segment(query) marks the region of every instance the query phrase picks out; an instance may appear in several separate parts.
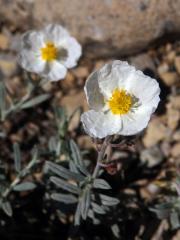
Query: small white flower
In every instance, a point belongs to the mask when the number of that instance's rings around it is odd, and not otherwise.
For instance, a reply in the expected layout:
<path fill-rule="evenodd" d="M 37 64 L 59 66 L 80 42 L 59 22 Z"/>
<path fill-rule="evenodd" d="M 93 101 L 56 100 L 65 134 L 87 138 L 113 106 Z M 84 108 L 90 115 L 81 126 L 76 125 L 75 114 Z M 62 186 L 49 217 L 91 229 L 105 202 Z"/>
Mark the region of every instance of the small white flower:
<path fill-rule="evenodd" d="M 61 26 L 54 24 L 50 24 L 40 31 L 29 31 L 23 35 L 22 41 L 22 45 L 19 56 L 19 62 L 22 67 L 28 71 L 36 73 L 43 77 L 48 79 L 52 81 L 56 81 L 64 78 L 67 72 L 67 68 L 71 68 L 75 66 L 82 53 L 82 50 L 80 45 L 75 38 L 71 37 L 67 30 Z"/>
<path fill-rule="evenodd" d="M 125 62 L 117 60 L 105 65 L 101 69 L 92 73 L 87 80 L 85 86 L 85 91 L 88 103 L 92 110 L 90 110 L 81 115 L 81 119 L 85 131 L 92 137 L 103 138 L 109 135 L 117 134 L 120 135 L 133 135 L 143 130 L 147 125 L 150 119 L 150 117 L 157 107 L 160 100 L 159 96 L 160 92 L 159 85 L 156 80 L 148 76 L 144 75 L 141 71 L 138 71 L 132 66 Z"/>

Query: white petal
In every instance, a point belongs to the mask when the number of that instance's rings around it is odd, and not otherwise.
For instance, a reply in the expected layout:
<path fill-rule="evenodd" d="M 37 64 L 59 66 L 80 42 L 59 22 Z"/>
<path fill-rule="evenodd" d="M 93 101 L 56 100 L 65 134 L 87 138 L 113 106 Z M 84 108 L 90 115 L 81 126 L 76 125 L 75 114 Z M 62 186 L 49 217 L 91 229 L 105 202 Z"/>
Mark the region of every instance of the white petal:
<path fill-rule="evenodd" d="M 44 38 L 44 37 L 42 33 L 43 32 L 29 31 L 25 33 L 22 37 L 22 43 L 21 41 L 22 46 L 21 47 L 26 49 L 29 50 L 36 51 L 43 47 L 45 45 Z"/>
<path fill-rule="evenodd" d="M 121 116 L 122 122 L 122 127 L 118 134 L 121 135 L 134 135 L 140 132 L 146 128 L 150 119 L 152 113 L 154 112 L 155 108 L 152 106 L 143 106 L 133 113 L 131 113 L 124 115 Z"/>
<path fill-rule="evenodd" d="M 124 89 L 127 79 L 131 77 L 135 71 L 135 68 L 132 66 L 128 65 L 128 63 L 123 61 L 116 60 L 111 63 L 104 65 L 104 67 L 99 70 L 99 80 L 98 78 L 99 83 L 99 87 L 103 95 L 108 99 L 112 96 L 112 92 L 117 88 L 122 89 Z"/>
<path fill-rule="evenodd" d="M 65 78 L 67 71 L 67 69 L 61 64 L 57 61 L 53 61 L 51 62 L 46 64 L 46 70 L 44 72 L 42 76 L 50 80 L 51 81 L 57 81 Z"/>
<path fill-rule="evenodd" d="M 21 50 L 19 55 L 18 57 L 18 61 L 21 66 L 28 71 L 38 73 L 42 73 L 44 71 L 46 63 L 43 61 L 38 52 L 30 51 L 31 50 L 27 50 L 23 49 L 25 50 Z"/>
<path fill-rule="evenodd" d="M 56 24 L 50 24 L 44 28 L 42 32 L 43 32 L 44 36 L 45 42 L 53 42 L 57 47 L 59 43 L 59 42 L 64 40 L 65 38 L 69 37 L 69 33 L 68 32 L 65 28 L 60 25 Z"/>
<path fill-rule="evenodd" d="M 107 136 L 115 134 L 119 132 L 121 128 L 121 120 L 119 116 L 117 115 L 112 115 L 111 112 L 104 113 L 102 112 L 97 112 L 93 110 L 91 110 L 86 112 L 81 115 L 81 120 L 83 124 L 83 126 L 86 132 L 92 137 L 99 138 L 103 138 Z"/>
<path fill-rule="evenodd" d="M 90 108 L 94 109 L 94 110 L 98 111 L 102 109 L 104 105 L 104 98 L 100 91 L 98 83 L 98 72 L 96 71 L 89 76 L 85 84 L 85 86 L 84 88 L 88 104 L 89 104 Z"/>
<path fill-rule="evenodd" d="M 77 60 L 78 60 L 82 54 L 82 50 L 81 46 L 77 41 L 75 38 L 71 37 L 66 37 L 63 42 L 60 40 L 58 45 L 59 47 L 60 48 L 65 49 L 67 52 L 67 57 L 62 60 L 62 62 L 67 68 L 71 68 L 77 65 Z M 61 60 L 61 55 L 60 58 Z"/>
<path fill-rule="evenodd" d="M 158 82 L 154 79 L 150 77 L 145 75 L 140 71 L 135 71 L 135 73 L 126 81 L 125 88 L 127 91 L 128 92 L 132 94 L 139 99 L 142 104 L 147 104 L 149 103 L 160 94 L 160 90 Z"/>

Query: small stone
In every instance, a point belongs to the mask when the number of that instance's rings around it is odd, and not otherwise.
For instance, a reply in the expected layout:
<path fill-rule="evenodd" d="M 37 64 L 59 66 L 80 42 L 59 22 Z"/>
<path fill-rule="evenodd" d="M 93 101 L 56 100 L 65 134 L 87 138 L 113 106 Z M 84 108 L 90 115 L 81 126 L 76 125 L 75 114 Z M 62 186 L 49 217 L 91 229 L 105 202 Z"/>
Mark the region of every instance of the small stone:
<path fill-rule="evenodd" d="M 180 74 L 180 56 L 177 56 L 175 59 L 175 67 L 178 73 Z"/>
<path fill-rule="evenodd" d="M 172 130 L 175 130 L 177 127 L 179 123 L 180 117 L 180 111 L 176 109 L 174 109 L 170 107 L 169 106 L 167 113 L 167 123 L 168 127 Z"/>
<path fill-rule="evenodd" d="M 174 61 L 176 56 L 176 52 L 175 51 L 171 51 L 167 54 L 166 58 L 168 63 L 172 64 Z"/>
<path fill-rule="evenodd" d="M 83 111 L 88 109 L 86 99 L 84 93 L 84 91 L 80 90 L 82 91 L 76 91 L 67 96 L 61 98 L 60 103 L 67 111 L 68 116 L 69 116 L 76 110 L 81 107 L 83 110 Z M 78 111 L 73 117 L 69 125 L 69 131 L 71 131 L 78 127 L 78 126 L 80 122 L 80 112 Z"/>
<path fill-rule="evenodd" d="M 172 86 L 176 83 L 178 82 L 179 78 L 178 74 L 175 72 L 164 72 L 166 73 L 161 73 L 160 76 L 164 83 L 168 86 Z"/>
<path fill-rule="evenodd" d="M 180 141 L 180 130 L 179 130 L 175 132 L 173 136 L 173 140 L 176 141 Z"/>
<path fill-rule="evenodd" d="M 165 62 L 164 62 L 160 64 L 157 69 L 158 74 L 161 76 L 161 74 L 168 72 L 169 68 L 169 65 Z"/>
<path fill-rule="evenodd" d="M 155 71 L 155 66 L 154 62 L 150 56 L 148 55 L 150 54 L 144 53 L 142 54 L 138 54 L 137 56 L 133 57 L 130 58 L 130 60 L 132 64 L 133 65 L 138 69 L 139 69 L 143 71 L 145 69 L 150 69 L 154 71 Z"/>
<path fill-rule="evenodd" d="M 163 157 L 162 153 L 158 147 L 156 146 L 154 146 L 148 149 L 143 150 L 141 153 L 140 157 L 143 163 L 147 163 L 148 167 L 153 167 L 161 163 L 163 159 Z"/>
<path fill-rule="evenodd" d="M 177 143 L 173 146 L 171 151 L 171 155 L 176 158 L 176 157 L 180 157 L 180 142 L 178 143 Z"/>
<path fill-rule="evenodd" d="M 168 130 L 165 126 L 160 120 L 161 119 L 157 118 L 155 119 L 151 119 L 153 120 L 149 123 L 145 136 L 143 138 L 143 142 L 146 148 L 147 147 L 151 147 L 155 145 L 166 138 L 170 134 Z"/>
<path fill-rule="evenodd" d="M 7 50 L 9 46 L 9 41 L 8 37 L 3 34 L 0 34 L 0 49 L 3 50 Z"/>
<path fill-rule="evenodd" d="M 77 141 L 78 145 L 78 147 L 79 145 L 81 149 L 92 149 L 93 147 L 94 146 L 92 141 L 90 137 L 86 135 L 87 136 L 82 136 L 78 137 Z"/>
<path fill-rule="evenodd" d="M 178 109 L 180 110 L 180 96 L 171 96 L 170 100 L 170 104 L 171 103 L 173 108 Z"/>
<path fill-rule="evenodd" d="M 80 66 L 80 67 L 75 68 L 77 69 L 72 70 L 73 74 L 78 78 L 86 78 L 89 74 L 88 68 L 84 66 Z"/>
<path fill-rule="evenodd" d="M 0 69 L 6 77 L 10 77 L 11 76 L 16 72 L 17 66 L 16 61 L 10 60 L 0 59 Z"/>

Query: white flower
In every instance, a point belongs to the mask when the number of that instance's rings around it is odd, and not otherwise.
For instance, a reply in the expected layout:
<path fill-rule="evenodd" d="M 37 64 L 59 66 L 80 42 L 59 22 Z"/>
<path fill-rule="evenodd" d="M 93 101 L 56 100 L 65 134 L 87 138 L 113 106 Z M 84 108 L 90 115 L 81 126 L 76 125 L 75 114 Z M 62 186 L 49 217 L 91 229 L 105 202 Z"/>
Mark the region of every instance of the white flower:
<path fill-rule="evenodd" d="M 52 81 L 56 81 L 64 78 L 67 72 L 67 68 L 71 68 L 76 66 L 78 60 L 81 55 L 82 51 L 80 44 L 76 40 L 75 38 L 71 37 L 67 30 L 62 27 L 62 26 L 54 24 L 50 24 L 40 31 L 29 31 L 23 35 L 22 41 L 22 45 L 19 56 L 19 62 L 22 67 L 28 71 L 36 73 L 43 77 L 48 79 Z"/>
<path fill-rule="evenodd" d="M 156 80 L 148 76 L 144 75 L 141 71 L 138 71 L 132 66 L 125 62 L 117 60 L 105 65 L 101 69 L 92 73 L 87 80 L 85 86 L 85 91 L 88 103 L 92 110 L 90 110 L 81 115 L 81 119 L 85 131 L 92 137 L 103 138 L 109 135 L 117 134 L 120 135 L 133 135 L 143 130 L 147 125 L 150 119 L 150 117 L 157 107 L 160 100 L 159 96 L 160 92 L 159 85 Z"/>

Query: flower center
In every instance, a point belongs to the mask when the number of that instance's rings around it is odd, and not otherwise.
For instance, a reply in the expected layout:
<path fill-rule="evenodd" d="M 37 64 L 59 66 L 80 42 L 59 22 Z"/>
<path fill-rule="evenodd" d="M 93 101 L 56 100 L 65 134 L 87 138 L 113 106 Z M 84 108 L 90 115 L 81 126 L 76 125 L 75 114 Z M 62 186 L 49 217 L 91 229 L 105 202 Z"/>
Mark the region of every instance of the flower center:
<path fill-rule="evenodd" d="M 41 55 L 43 60 L 48 61 L 52 61 L 56 59 L 57 59 L 58 51 L 58 50 L 52 42 L 47 42 L 45 47 L 41 48 Z"/>
<path fill-rule="evenodd" d="M 115 89 L 113 92 L 111 97 L 108 101 L 109 106 L 113 114 L 117 114 L 122 115 L 128 113 L 132 106 L 133 102 L 132 96 L 125 91 L 126 90 Z"/>

